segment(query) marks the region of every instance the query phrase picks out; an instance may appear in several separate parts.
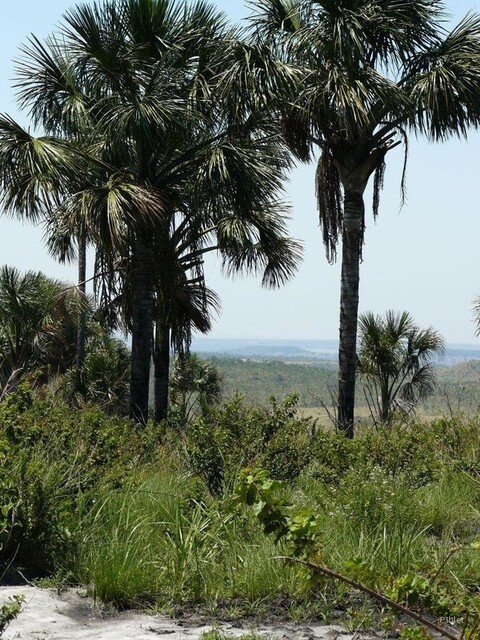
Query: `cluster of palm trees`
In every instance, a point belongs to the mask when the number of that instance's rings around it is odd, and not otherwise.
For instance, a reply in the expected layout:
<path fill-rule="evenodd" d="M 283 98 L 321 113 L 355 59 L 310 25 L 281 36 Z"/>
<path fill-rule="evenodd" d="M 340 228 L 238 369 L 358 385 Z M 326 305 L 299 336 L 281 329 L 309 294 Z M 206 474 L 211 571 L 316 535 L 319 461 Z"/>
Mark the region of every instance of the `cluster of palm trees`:
<path fill-rule="evenodd" d="M 244 269 L 262 273 L 264 285 L 277 286 L 293 275 L 301 251 L 287 234 L 282 190 L 294 157 L 306 162 L 317 156 L 316 191 L 327 257 L 334 261 L 339 240 L 342 246 L 338 413 L 339 425 L 348 437 L 353 435 L 359 272 L 365 224 L 364 192 L 373 179 L 373 216 L 377 216 L 386 155 L 413 133 L 440 141 L 451 135 L 463 135 L 480 123 L 480 16 L 470 13 L 454 30 L 447 31 L 444 2 L 436 0 L 258 0 L 247 32 L 230 27 L 223 16 L 203 0 L 105 0 L 68 11 L 59 30 L 43 43 L 32 37 L 17 64 L 17 96 L 42 134 L 35 137 L 7 116 L 0 117 L 0 183 L 3 208 L 17 215 L 45 221 L 51 252 L 64 259 L 76 251 L 83 266 L 86 244 L 95 246 L 97 291 L 106 319 L 132 333 L 130 401 L 132 417 L 143 423 L 148 417 L 148 384 L 152 355 L 155 369 L 155 419 L 162 419 L 166 411 L 170 344 L 182 353 L 188 346 L 192 328 L 207 331 L 218 299 L 205 285 L 203 256 L 210 251 L 220 252 L 227 274 Z M 78 365 L 81 371 L 82 338 L 79 330 Z"/>
<path fill-rule="evenodd" d="M 222 15 L 204 2 L 190 4 L 163 0 L 108 0 L 100 4 L 82 5 L 65 14 L 62 29 L 44 43 L 32 38 L 17 66 L 19 104 L 28 109 L 34 124 L 43 129 L 44 136 L 33 136 L 5 115 L 0 120 L 0 160 L 3 209 L 31 218 L 44 217 L 51 250 L 64 259 L 76 248 L 79 258 L 79 282 L 84 282 L 85 246 L 92 243 L 96 250 L 97 291 L 107 318 L 132 333 L 130 400 L 132 417 L 139 422 L 147 421 L 151 355 L 155 363 L 155 419 L 165 418 L 168 393 L 168 359 L 171 342 L 180 352 L 188 346 L 191 329 L 208 330 L 217 298 L 205 285 L 203 257 L 207 251 L 220 251 L 227 273 L 245 269 L 262 271 L 265 286 L 276 286 L 293 274 L 300 248 L 286 233 L 281 196 L 289 159 L 269 113 L 221 87 L 238 47 L 238 35 L 228 28 Z"/>

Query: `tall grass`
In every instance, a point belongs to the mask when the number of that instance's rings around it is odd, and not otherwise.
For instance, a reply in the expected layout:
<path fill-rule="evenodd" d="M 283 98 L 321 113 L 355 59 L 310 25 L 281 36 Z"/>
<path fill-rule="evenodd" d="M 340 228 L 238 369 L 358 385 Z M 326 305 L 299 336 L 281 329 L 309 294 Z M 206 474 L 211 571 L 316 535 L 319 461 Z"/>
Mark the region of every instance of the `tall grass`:
<path fill-rule="evenodd" d="M 439 425 L 428 426 L 424 432 L 406 429 L 367 435 L 347 445 L 333 434 L 319 434 L 309 463 L 298 478 L 285 487 L 291 502 L 316 510 L 320 531 L 319 560 L 339 572 L 357 571 L 360 580 L 387 591 L 407 576 L 419 575 L 470 589 L 479 587 L 480 553 L 465 549 L 480 533 L 480 483 L 472 473 L 475 463 L 472 427 L 452 426 L 455 438 L 450 440 Z M 286 564 L 275 558 L 287 552 L 260 531 L 253 515 L 233 508 L 227 486 L 223 497 L 211 497 L 204 480 L 189 474 L 187 465 L 170 470 L 166 464 L 137 470 L 119 490 L 97 490 L 94 506 L 82 523 L 82 539 L 78 570 L 79 579 L 92 585 L 98 597 L 121 606 L 149 602 L 161 607 L 180 603 L 198 603 L 211 607 L 228 600 L 256 603 L 287 597 L 308 609 L 307 600 L 324 601 L 324 612 L 346 593 L 323 582 L 314 584 L 304 569 Z"/>
<path fill-rule="evenodd" d="M 251 602 L 284 593 L 300 593 L 302 570 L 283 565 L 274 559 L 279 549 L 260 532 L 252 518 L 242 524 L 231 510 L 229 499 L 214 499 L 207 495 L 192 497 L 202 491 L 199 481 L 188 475 L 153 467 L 130 479 L 120 491 L 105 491 L 96 497 L 96 504 L 82 524 L 83 535 L 80 550 L 78 576 L 83 582 L 91 584 L 97 597 L 122 607 L 147 602 L 161 606 L 182 602 L 212 603 L 229 598 L 240 598 Z"/>

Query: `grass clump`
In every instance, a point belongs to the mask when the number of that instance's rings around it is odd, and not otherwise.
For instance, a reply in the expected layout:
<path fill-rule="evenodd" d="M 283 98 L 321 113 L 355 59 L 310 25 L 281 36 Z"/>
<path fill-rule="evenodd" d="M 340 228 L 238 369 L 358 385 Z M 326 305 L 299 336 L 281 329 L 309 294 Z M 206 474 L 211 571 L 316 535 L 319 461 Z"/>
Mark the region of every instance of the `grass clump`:
<path fill-rule="evenodd" d="M 83 535 L 79 560 L 81 581 L 93 585 L 96 596 L 119 606 L 147 603 L 168 607 L 181 603 L 213 603 L 231 598 L 239 598 L 251 603 L 257 600 L 299 590 L 298 581 L 301 570 L 284 566 L 272 559 L 277 551 L 272 541 L 265 539 L 252 517 L 243 522 L 235 517 L 229 499 L 212 498 L 192 475 L 154 466 L 133 477 L 119 490 L 109 490 L 98 496 L 96 504 L 82 524 Z"/>

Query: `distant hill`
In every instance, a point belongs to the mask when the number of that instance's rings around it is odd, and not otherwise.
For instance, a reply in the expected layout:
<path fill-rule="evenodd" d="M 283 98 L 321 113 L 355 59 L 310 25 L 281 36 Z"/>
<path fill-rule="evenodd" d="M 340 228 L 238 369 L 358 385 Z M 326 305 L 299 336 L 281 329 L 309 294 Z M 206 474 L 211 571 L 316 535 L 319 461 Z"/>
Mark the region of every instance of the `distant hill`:
<path fill-rule="evenodd" d="M 193 339 L 192 350 L 201 353 L 229 355 L 281 360 L 310 363 L 314 360 L 328 360 L 337 361 L 338 344 L 337 340 L 270 340 L 226 339 L 214 339 L 206 337 L 198 337 Z M 471 360 L 480 360 L 480 346 L 451 344 L 447 346 L 446 354 L 438 364 L 448 366 Z"/>
<path fill-rule="evenodd" d="M 295 346 L 287 345 L 284 346 L 280 345 L 259 345 L 257 346 L 254 345 L 250 346 L 246 346 L 234 349 L 228 352 L 235 355 L 254 356 L 277 357 L 285 356 L 289 358 L 293 356 L 316 357 L 316 353 Z"/>
<path fill-rule="evenodd" d="M 194 337 L 192 344 L 192 349 L 197 352 L 202 353 L 212 353 L 235 354 L 242 353 L 246 355 L 261 355 L 270 356 L 273 354 L 298 355 L 305 355 L 309 357 L 313 357 L 336 356 L 338 349 L 338 342 L 334 340 L 278 340 L 264 339 L 260 340 L 248 339 L 216 339 L 205 337 Z"/>

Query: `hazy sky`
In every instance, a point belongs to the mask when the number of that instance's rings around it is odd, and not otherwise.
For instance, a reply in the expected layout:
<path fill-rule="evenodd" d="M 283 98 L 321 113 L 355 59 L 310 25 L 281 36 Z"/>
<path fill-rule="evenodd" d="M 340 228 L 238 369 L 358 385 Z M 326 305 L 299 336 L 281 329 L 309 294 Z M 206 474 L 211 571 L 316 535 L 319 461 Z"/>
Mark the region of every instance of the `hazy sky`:
<path fill-rule="evenodd" d="M 467 142 L 454 140 L 442 145 L 432 145 L 421 139 L 411 138 L 407 174 L 407 203 L 400 212 L 399 184 L 403 157 L 399 148 L 387 156 L 387 169 L 378 222 L 374 224 L 370 214 L 371 200 L 367 194 L 367 226 L 361 277 L 360 310 L 380 312 L 390 309 L 410 311 L 420 325 L 434 325 L 449 342 L 475 343 L 472 300 L 480 291 L 480 204 L 477 190 L 480 180 L 480 134 L 474 132 Z M 267 338 L 336 338 L 338 333 L 339 265 L 330 266 L 325 259 L 314 194 L 313 166 L 302 166 L 292 173 L 287 192 L 292 205 L 291 234 L 304 242 L 305 256 L 296 279 L 279 291 L 264 291 L 253 277 L 226 281 L 214 260 L 208 264 L 208 284 L 219 293 L 222 301 L 222 312 L 210 337 Z M 12 60 L 18 53 L 18 48 L 32 32 L 41 38 L 53 30 L 65 10 L 76 3 L 69 0 L 18 0 L 14 2 L 2 2 L 0 13 L 0 110 L 23 120 L 16 108 L 11 82 L 14 74 Z M 43 247 L 41 229 L 2 217 L 0 221 L 0 264 L 6 263 L 22 269 L 39 269 L 52 276 L 75 281 L 75 268 L 60 266 L 48 257 Z M 235 0 L 217 0 L 216 4 L 235 20 L 247 15 L 248 10 Z M 451 0 L 446 2 L 456 20 L 470 9 L 480 9 L 480 5 L 468 0 Z"/>

